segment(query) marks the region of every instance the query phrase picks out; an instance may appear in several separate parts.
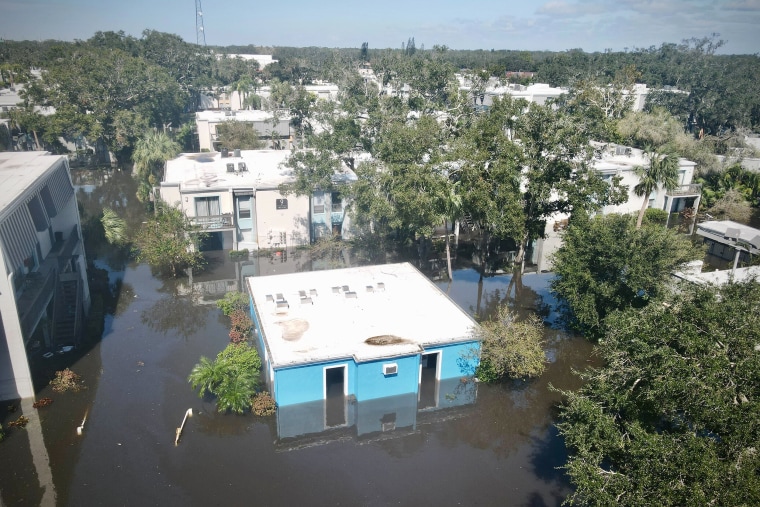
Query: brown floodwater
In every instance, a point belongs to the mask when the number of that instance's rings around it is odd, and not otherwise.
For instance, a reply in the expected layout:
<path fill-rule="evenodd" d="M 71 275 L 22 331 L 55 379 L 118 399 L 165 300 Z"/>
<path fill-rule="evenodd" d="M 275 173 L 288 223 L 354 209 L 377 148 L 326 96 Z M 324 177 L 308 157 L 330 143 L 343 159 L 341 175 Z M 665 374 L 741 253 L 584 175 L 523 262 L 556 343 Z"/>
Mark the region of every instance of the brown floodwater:
<path fill-rule="evenodd" d="M 70 368 L 84 378 L 86 390 L 56 394 L 46 386 L 36 396 L 53 398 L 53 404 L 36 410 L 24 404 L 13 413 L 0 412 L 3 427 L 23 413 L 32 419 L 26 429 L 11 429 L 0 447 L 3 466 L 0 476 L 2 506 L 179 505 L 559 505 L 571 489 L 560 468 L 567 454 L 553 424 L 561 395 L 550 388 L 575 389 L 581 382 L 573 372 L 593 362 L 591 346 L 580 338 L 546 326 L 547 371 L 539 379 L 495 385 L 468 385 L 466 402 L 423 409 L 390 399 L 380 412 L 398 411 L 399 417 L 386 431 L 361 432 L 354 423 L 320 432 L 324 415 L 321 406 L 266 418 L 216 414 L 213 400 L 199 398 L 186 381 L 189 372 L 202 355 L 212 357 L 228 343 L 227 322 L 213 302 L 223 291 L 238 288 L 244 274 L 307 270 L 304 258 L 267 256 L 236 263 L 220 251 L 212 256 L 209 271 L 191 279 L 163 280 L 152 275 L 149 267 L 91 255 L 89 260 L 109 269 L 112 281 L 120 280 L 121 292 L 114 313 L 107 316 L 104 337 L 70 358 Z M 517 312 L 538 311 L 551 322 L 553 301 L 548 291 L 549 275 L 524 275 L 520 281 L 506 275 L 480 279 L 473 269 L 458 269 L 452 283 L 435 282 L 473 316 L 488 314 L 499 304 L 508 304 Z M 175 446 L 175 432 L 187 410 L 192 408 L 179 444 Z M 81 436 L 76 430 L 85 418 Z"/>

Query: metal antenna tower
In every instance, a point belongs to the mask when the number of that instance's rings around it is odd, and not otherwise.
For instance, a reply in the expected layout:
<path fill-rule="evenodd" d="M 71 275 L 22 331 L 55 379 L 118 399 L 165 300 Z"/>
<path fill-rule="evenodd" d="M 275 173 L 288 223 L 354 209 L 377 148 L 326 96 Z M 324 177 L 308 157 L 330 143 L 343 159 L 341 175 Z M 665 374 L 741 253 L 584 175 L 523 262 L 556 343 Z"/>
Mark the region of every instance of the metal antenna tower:
<path fill-rule="evenodd" d="M 195 0 L 196 20 L 196 41 L 197 45 L 204 44 L 202 45 L 206 46 L 206 42 L 204 26 L 203 21 L 203 15 L 201 3 L 201 0 Z"/>

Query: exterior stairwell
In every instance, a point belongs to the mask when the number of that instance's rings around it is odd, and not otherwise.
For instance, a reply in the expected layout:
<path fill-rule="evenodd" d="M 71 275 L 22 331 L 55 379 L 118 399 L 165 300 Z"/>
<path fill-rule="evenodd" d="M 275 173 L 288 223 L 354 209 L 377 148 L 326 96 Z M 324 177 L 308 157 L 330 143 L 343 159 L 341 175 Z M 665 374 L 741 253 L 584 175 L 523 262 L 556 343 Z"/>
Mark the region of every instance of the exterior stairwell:
<path fill-rule="evenodd" d="M 82 316 L 81 308 L 82 300 L 82 293 L 78 273 L 71 272 L 61 274 L 57 283 L 54 307 L 53 338 L 54 348 L 68 345 L 75 346 L 79 344 L 81 334 Z"/>

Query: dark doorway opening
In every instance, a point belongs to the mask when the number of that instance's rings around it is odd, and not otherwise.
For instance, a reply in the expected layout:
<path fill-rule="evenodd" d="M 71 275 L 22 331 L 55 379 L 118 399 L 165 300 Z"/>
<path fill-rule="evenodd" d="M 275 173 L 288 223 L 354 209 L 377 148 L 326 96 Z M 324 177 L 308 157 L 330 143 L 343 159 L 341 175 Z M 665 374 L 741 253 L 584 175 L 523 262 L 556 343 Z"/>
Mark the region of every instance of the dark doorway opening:
<path fill-rule="evenodd" d="M 437 406 L 438 383 L 437 374 L 439 358 L 439 353 L 430 353 L 421 355 L 420 374 L 420 381 L 418 401 L 418 408 L 421 409 L 435 407 Z"/>
<path fill-rule="evenodd" d="M 222 232 L 213 232 L 207 234 L 201 241 L 199 245 L 199 251 L 205 252 L 206 251 L 223 250 L 223 243 Z"/>
<path fill-rule="evenodd" d="M 341 367 L 325 368 L 325 427 L 331 427 L 342 426 L 346 424 L 345 401 L 345 396 L 346 366 L 339 366 Z"/>

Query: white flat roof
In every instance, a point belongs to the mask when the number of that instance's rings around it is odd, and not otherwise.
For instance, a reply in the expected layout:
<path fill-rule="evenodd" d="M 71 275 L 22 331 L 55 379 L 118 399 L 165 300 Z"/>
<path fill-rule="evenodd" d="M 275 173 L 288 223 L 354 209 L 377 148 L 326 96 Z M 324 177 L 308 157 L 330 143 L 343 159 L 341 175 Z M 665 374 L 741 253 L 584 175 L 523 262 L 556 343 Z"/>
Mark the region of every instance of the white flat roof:
<path fill-rule="evenodd" d="M 36 184 L 41 177 L 53 166 L 57 164 L 65 157 L 61 155 L 53 155 L 44 151 L 28 151 L 20 152 L 0 152 L 0 186 L 3 190 L 0 194 L 0 210 L 4 210 L 26 190 Z"/>
<path fill-rule="evenodd" d="M 187 153 L 167 162 L 162 186 L 180 185 L 183 191 L 206 191 L 235 188 L 274 188 L 293 179 L 293 171 L 281 165 L 290 155 L 290 150 L 243 150 L 240 157 L 234 157 L 234 151 L 230 151 L 229 156 L 223 159 L 220 152 L 196 153 Z M 233 163 L 235 172 L 227 172 L 227 163 Z M 240 161 L 246 164 L 246 171 L 238 171 Z"/>
<path fill-rule="evenodd" d="M 273 112 L 260 110 L 248 110 L 242 109 L 234 111 L 208 110 L 200 111 L 196 112 L 196 120 L 215 122 L 233 121 L 250 122 L 271 122 L 274 116 Z M 278 113 L 279 122 L 289 123 L 290 119 L 290 115 L 281 115 Z"/>
<path fill-rule="evenodd" d="M 363 362 L 417 353 L 431 346 L 472 340 L 477 324 L 470 316 L 409 263 L 401 263 L 332 270 L 246 278 L 247 286 L 253 300 L 263 333 L 272 368 L 351 358 Z M 365 343 L 369 337 L 396 337 L 395 343 L 376 345 Z M 308 296 L 315 290 L 312 303 L 302 303 L 300 290 Z M 276 300 L 281 294 L 289 307 L 278 308 Z M 356 297 L 346 297 L 345 285 Z"/>

